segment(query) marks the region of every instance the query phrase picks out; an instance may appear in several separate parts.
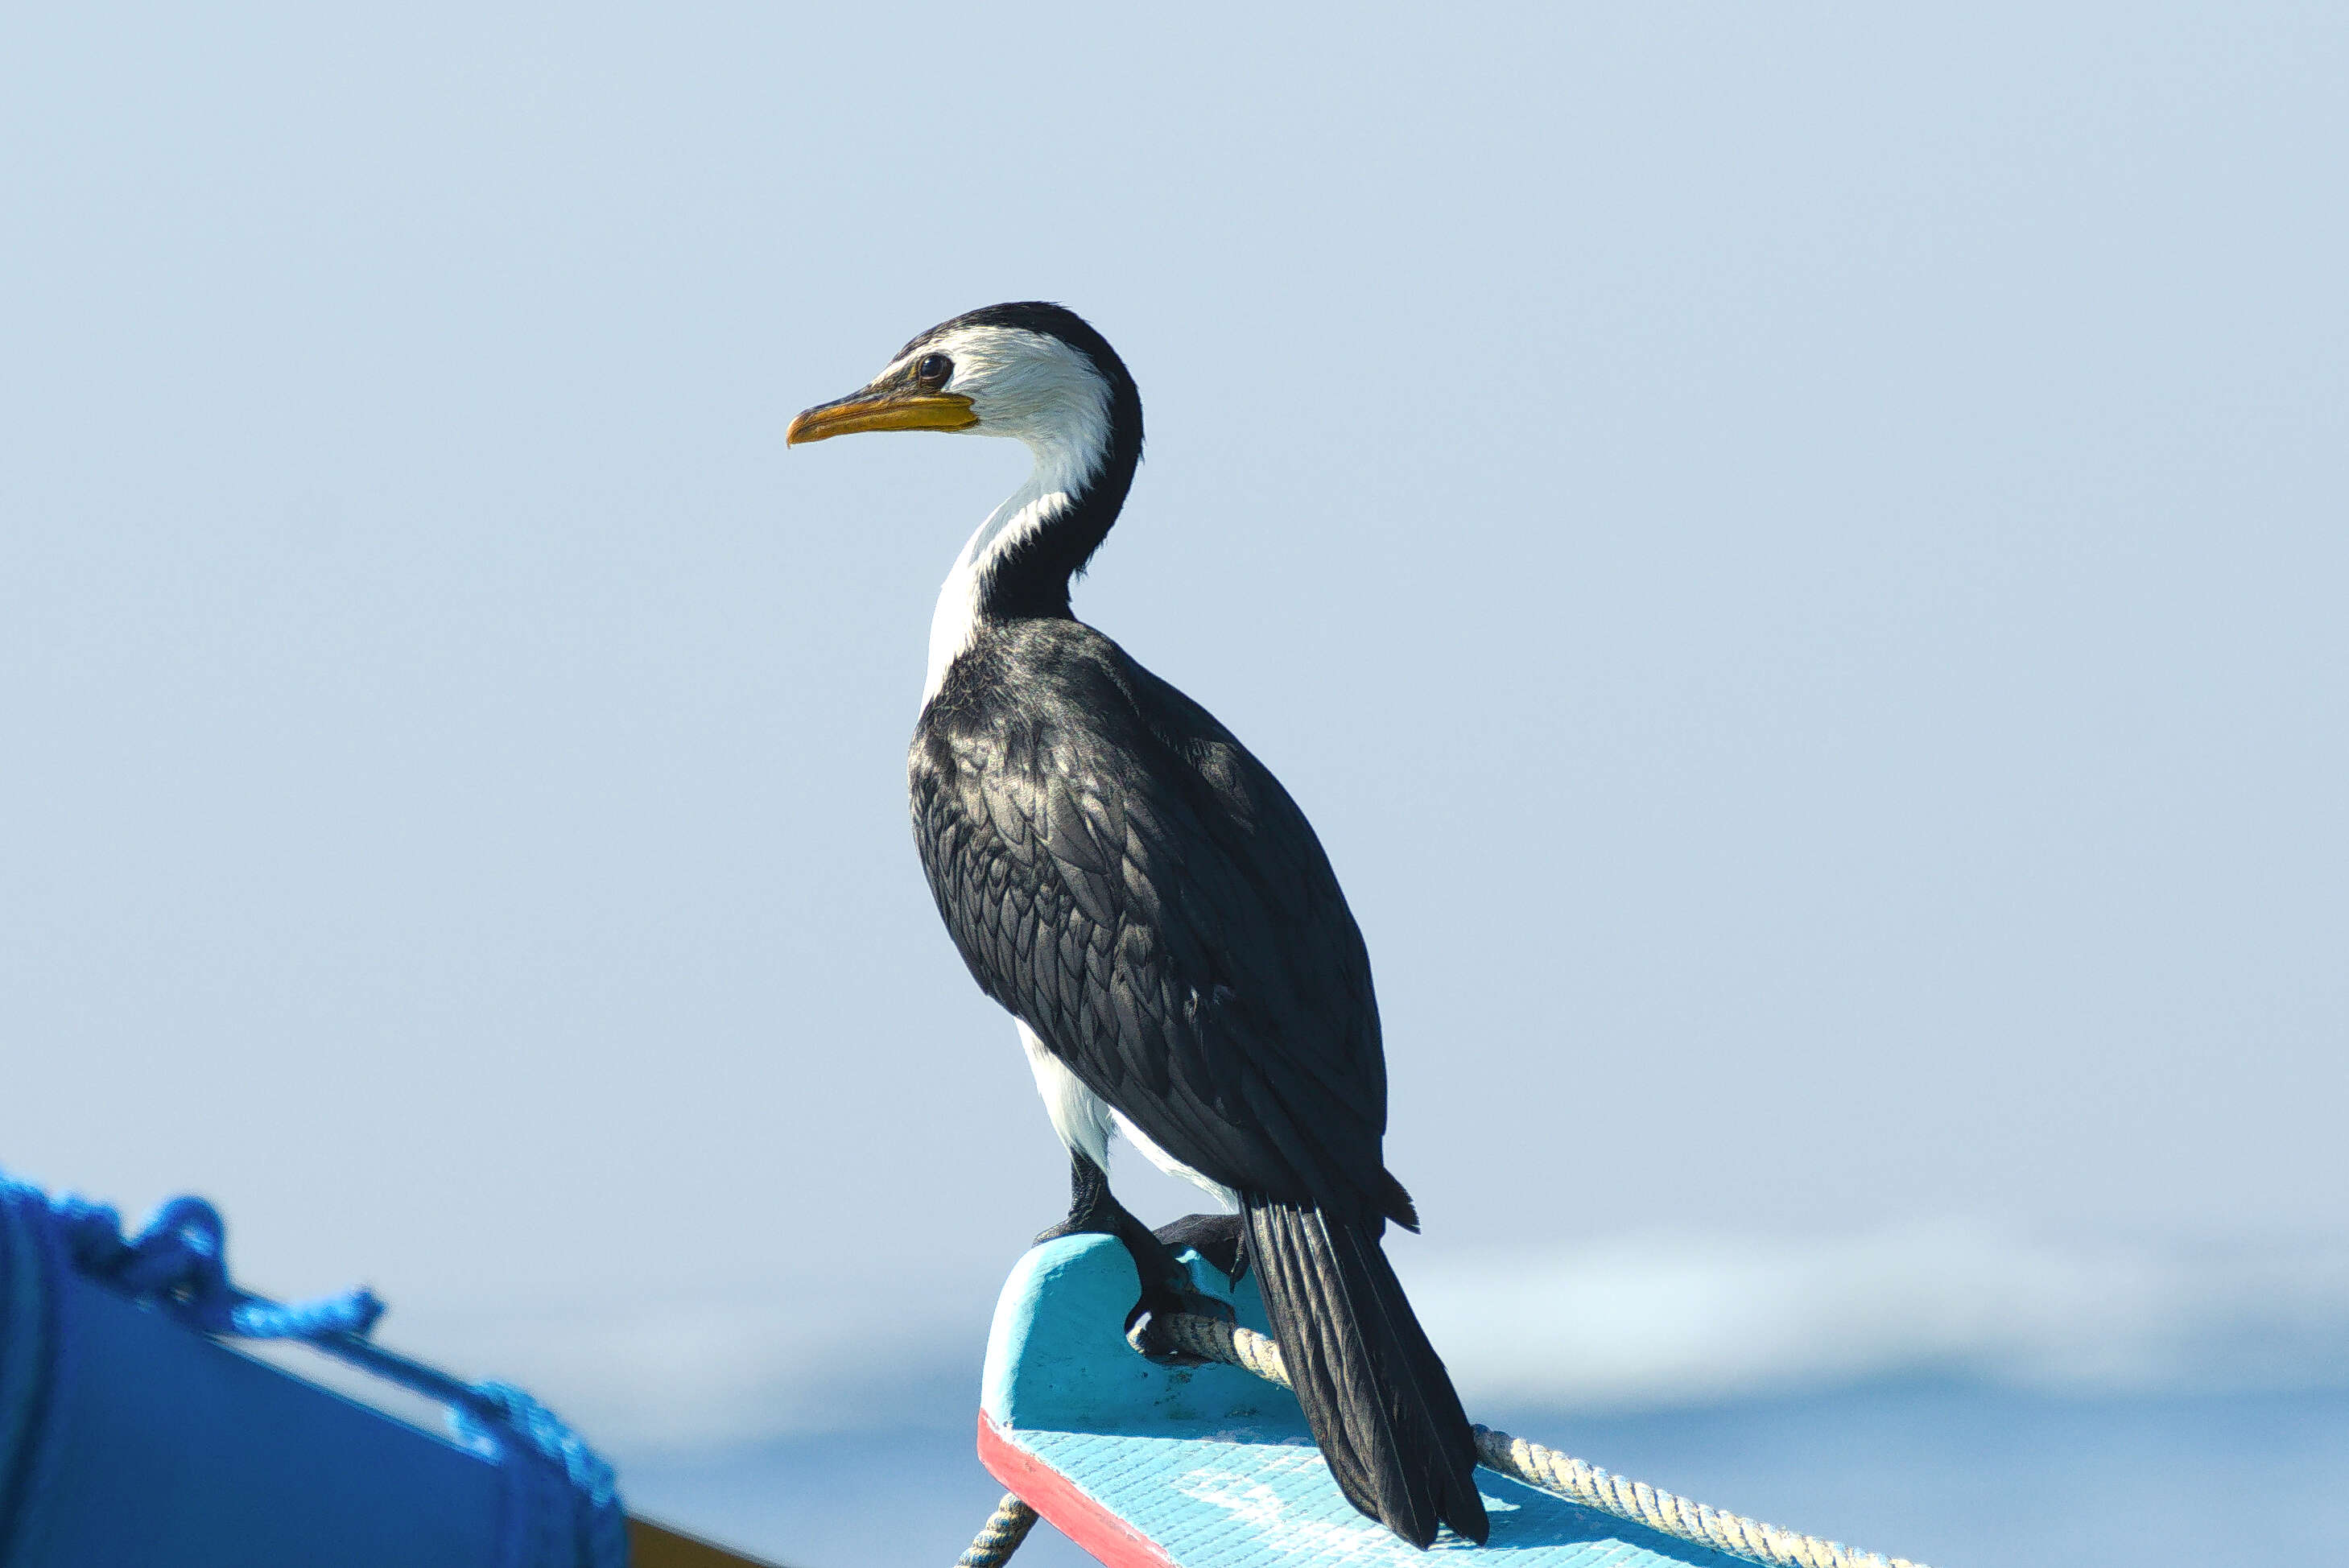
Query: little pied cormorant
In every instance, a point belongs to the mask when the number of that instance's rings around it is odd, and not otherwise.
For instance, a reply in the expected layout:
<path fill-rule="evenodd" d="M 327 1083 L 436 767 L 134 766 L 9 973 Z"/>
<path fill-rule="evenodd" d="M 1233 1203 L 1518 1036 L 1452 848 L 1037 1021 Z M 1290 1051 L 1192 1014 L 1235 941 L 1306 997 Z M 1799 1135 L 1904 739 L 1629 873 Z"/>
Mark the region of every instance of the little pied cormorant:
<path fill-rule="evenodd" d="M 1141 399 L 1125 366 L 1094 328 L 1061 306 L 1025 302 L 971 311 L 916 337 L 864 388 L 797 416 L 789 444 L 875 429 L 950 430 L 1021 438 L 1035 457 L 1032 477 L 970 536 L 938 595 L 909 771 L 913 828 L 931 890 L 958 950 L 983 990 L 1013 1015 L 1040 1091 L 1072 1164 L 1072 1211 L 1049 1235 L 1103 1232 L 1125 1243 L 1143 1284 L 1140 1313 L 1198 1307 L 1166 1243 L 1192 1243 L 1233 1274 L 1251 1264 L 1302 1407 L 1335 1480 L 1356 1507 L 1424 1548 L 1443 1523 L 1479 1543 L 1487 1536 L 1470 1424 L 1379 1244 L 1386 1220 L 1418 1229 L 1412 1199 L 1381 1162 L 1387 1084 L 1368 953 L 1321 845 L 1284 788 L 1212 716 L 1071 614 L 1070 583 L 1106 537 L 1130 489 L 1143 445 Z M 1112 1130 L 1237 1212 L 1149 1231 L 1112 1196 L 1105 1176 Z"/>

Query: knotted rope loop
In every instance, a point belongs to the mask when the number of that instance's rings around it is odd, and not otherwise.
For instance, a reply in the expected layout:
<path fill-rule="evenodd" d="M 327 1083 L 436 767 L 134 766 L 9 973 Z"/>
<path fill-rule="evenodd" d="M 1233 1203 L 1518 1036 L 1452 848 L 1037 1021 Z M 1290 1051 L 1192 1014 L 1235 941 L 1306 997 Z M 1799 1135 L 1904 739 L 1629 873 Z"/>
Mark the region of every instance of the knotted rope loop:
<path fill-rule="evenodd" d="M 203 1333 L 254 1339 L 316 1339 L 331 1334 L 367 1335 L 385 1310 L 383 1302 L 366 1287 L 305 1303 L 280 1304 L 244 1291 L 231 1283 L 225 1263 L 225 1223 L 214 1206 L 202 1199 L 184 1195 L 164 1203 L 135 1237 L 125 1239 L 118 1210 L 67 1194 L 47 1201 L 67 1257 L 77 1271 L 137 1300 L 151 1303 L 184 1325 Z"/>

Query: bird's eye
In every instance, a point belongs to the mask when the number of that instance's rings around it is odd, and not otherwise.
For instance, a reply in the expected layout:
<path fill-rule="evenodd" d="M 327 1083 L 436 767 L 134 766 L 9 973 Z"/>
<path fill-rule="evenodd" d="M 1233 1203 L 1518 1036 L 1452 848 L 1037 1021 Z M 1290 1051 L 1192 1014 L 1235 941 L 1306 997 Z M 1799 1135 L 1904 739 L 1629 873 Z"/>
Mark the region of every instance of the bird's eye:
<path fill-rule="evenodd" d="M 933 353 L 922 356 L 916 367 L 916 376 L 918 380 L 934 387 L 943 385 L 952 374 L 953 365 L 949 357 L 941 354 Z"/>

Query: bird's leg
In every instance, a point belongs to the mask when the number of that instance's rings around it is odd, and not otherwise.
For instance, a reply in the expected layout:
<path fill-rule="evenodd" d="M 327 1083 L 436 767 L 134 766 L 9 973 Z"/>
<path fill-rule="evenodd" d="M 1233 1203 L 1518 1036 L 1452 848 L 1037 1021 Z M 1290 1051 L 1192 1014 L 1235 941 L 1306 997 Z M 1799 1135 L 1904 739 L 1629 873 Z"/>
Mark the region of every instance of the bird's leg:
<path fill-rule="evenodd" d="M 1141 1281 L 1145 1303 L 1188 1295 L 1190 1281 L 1174 1252 L 1118 1202 L 1111 1191 L 1104 1169 L 1084 1153 L 1071 1150 L 1071 1210 L 1065 1220 L 1036 1235 L 1037 1244 L 1071 1235 L 1092 1233 L 1114 1236 L 1127 1248 Z"/>
<path fill-rule="evenodd" d="M 1118 1220 L 1131 1218 L 1110 1192 L 1105 1171 L 1084 1153 L 1071 1150 L 1071 1202 L 1067 1219 L 1034 1236 L 1036 1245 L 1069 1235 L 1093 1233 L 1123 1236 Z"/>
<path fill-rule="evenodd" d="M 1233 1315 L 1227 1304 L 1195 1292 L 1188 1274 L 1175 1258 L 1175 1250 L 1125 1209 L 1110 1191 L 1105 1171 L 1085 1154 L 1071 1150 L 1071 1206 L 1068 1218 L 1036 1236 L 1038 1243 L 1074 1234 L 1098 1233 L 1114 1236 L 1126 1247 L 1141 1282 L 1141 1297 L 1124 1325 L 1130 1334 L 1142 1320 L 1185 1312 L 1229 1319 Z M 1138 1344 L 1151 1358 L 1170 1364 L 1195 1365 L 1197 1358 L 1154 1346 L 1145 1324 Z"/>
<path fill-rule="evenodd" d="M 1243 1242 L 1243 1219 L 1239 1214 L 1192 1214 L 1156 1228 L 1154 1233 L 1160 1242 L 1177 1253 L 1188 1246 L 1236 1284 L 1244 1276 L 1247 1264 Z"/>

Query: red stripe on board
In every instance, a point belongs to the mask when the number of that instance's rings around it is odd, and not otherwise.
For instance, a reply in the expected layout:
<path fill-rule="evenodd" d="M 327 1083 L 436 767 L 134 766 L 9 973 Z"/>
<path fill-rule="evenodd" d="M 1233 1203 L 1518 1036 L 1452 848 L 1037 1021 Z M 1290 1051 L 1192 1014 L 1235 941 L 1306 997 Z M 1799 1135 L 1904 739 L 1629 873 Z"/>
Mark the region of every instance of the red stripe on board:
<path fill-rule="evenodd" d="M 1073 1480 L 1023 1448 L 1000 1430 L 982 1409 L 978 1417 L 977 1448 L 982 1465 L 1000 1482 L 1106 1568 L 1176 1568 L 1165 1551 L 1081 1489 Z"/>

